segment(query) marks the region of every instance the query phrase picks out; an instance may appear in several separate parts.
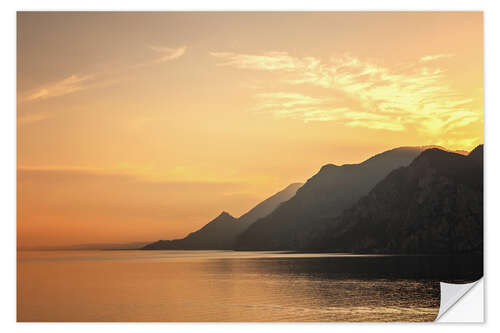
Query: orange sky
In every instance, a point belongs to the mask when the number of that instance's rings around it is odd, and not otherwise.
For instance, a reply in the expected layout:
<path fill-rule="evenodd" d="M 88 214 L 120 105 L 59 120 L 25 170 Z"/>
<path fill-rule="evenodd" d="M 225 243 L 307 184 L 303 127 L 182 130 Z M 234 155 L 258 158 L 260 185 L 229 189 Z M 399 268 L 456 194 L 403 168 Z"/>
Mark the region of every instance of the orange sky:
<path fill-rule="evenodd" d="M 483 141 L 483 22 L 482 13 L 363 13 L 18 13 L 18 246 L 23 247 L 109 242 L 113 243 L 175 238 L 199 228 L 225 209 L 236 217 L 292 182 L 305 181 L 327 163 L 357 163 L 376 153 L 396 146 L 437 144 L 452 149 L 471 149 Z"/>

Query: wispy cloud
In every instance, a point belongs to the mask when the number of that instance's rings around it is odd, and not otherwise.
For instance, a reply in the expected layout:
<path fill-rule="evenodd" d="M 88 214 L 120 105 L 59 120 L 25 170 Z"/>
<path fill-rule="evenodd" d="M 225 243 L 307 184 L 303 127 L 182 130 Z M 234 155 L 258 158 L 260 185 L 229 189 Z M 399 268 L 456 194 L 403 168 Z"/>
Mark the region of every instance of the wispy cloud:
<path fill-rule="evenodd" d="M 363 127 L 380 130 L 401 131 L 413 128 L 426 135 L 439 136 L 464 127 L 481 119 L 482 110 L 473 109 L 474 100 L 455 91 L 450 85 L 445 71 L 431 61 L 445 59 L 455 56 L 451 54 L 440 54 L 425 56 L 412 63 L 389 67 L 346 54 L 332 57 L 326 61 L 311 57 L 295 57 L 285 52 L 269 52 L 262 54 L 239 54 L 224 52 L 212 52 L 211 55 L 221 60 L 218 66 L 229 66 L 240 69 L 267 71 L 271 72 L 284 71 L 288 73 L 286 77 L 281 76 L 279 80 L 290 88 L 307 85 L 324 88 L 321 96 L 310 95 L 306 96 L 293 92 L 265 93 L 255 94 L 256 104 L 252 111 L 257 112 L 268 112 L 279 118 L 301 119 L 306 122 L 315 121 L 340 121 L 351 127 Z"/>
<path fill-rule="evenodd" d="M 420 62 L 428 62 L 436 60 L 445 58 L 449 58 L 454 57 L 454 54 L 435 54 L 437 55 L 432 55 L 424 56 L 420 58 Z"/>
<path fill-rule="evenodd" d="M 214 57 L 218 58 L 221 61 L 216 65 L 221 66 L 230 66 L 242 69 L 273 71 L 281 70 L 288 71 L 294 71 L 301 68 L 314 68 L 317 64 L 317 60 L 311 57 L 303 58 L 302 59 L 293 57 L 285 52 L 268 52 L 254 55 L 248 54 L 239 54 L 228 52 L 211 52 L 210 54 Z"/>
<path fill-rule="evenodd" d="M 89 87 L 90 82 L 96 77 L 93 73 L 88 75 L 72 75 L 63 79 L 59 81 L 48 84 L 32 91 L 28 93 L 24 99 L 26 101 L 31 101 L 56 97 L 67 95 L 75 92 L 83 90 Z"/>
<path fill-rule="evenodd" d="M 150 49 L 156 52 L 161 54 L 161 57 L 154 60 L 153 63 L 161 63 L 166 62 L 177 59 L 181 57 L 185 54 L 187 48 L 186 46 L 182 46 L 177 48 L 172 48 L 160 46 L 150 46 Z"/>
<path fill-rule="evenodd" d="M 99 181 L 106 178 L 116 182 L 134 184 L 141 184 L 159 188 L 166 191 L 168 190 L 177 192 L 191 190 L 227 190 L 231 191 L 235 189 L 248 186 L 248 184 L 243 182 L 222 180 L 212 181 L 190 180 L 170 180 L 156 179 L 150 175 L 145 175 L 127 170 L 113 169 L 111 170 L 75 167 L 61 166 L 38 166 L 34 167 L 26 166 L 22 166 L 18 168 L 18 177 L 31 180 L 37 178 L 70 183 L 80 181 L 87 181 L 91 180 Z"/>
<path fill-rule="evenodd" d="M 35 113 L 32 113 L 23 115 L 19 117 L 18 118 L 18 124 L 24 125 L 27 124 L 32 123 L 36 123 L 52 117 L 52 116 L 53 115 L 48 112 L 39 112 Z"/>
<path fill-rule="evenodd" d="M 330 100 L 328 98 L 324 98 L 312 97 L 297 93 L 281 92 L 274 93 L 259 93 L 254 96 L 260 100 L 260 104 L 258 105 L 258 109 L 270 109 L 278 107 L 285 108 L 293 108 L 301 106 L 305 106 L 320 105 L 324 104 Z"/>
<path fill-rule="evenodd" d="M 342 108 L 335 110 L 329 107 L 328 104 L 331 100 L 330 98 L 318 97 L 312 97 L 297 93 L 281 92 L 276 92 L 274 93 L 261 93 L 254 96 L 256 100 L 256 104 L 252 111 L 262 113 L 271 113 L 277 118 L 285 118 L 302 119 L 307 122 L 320 120 L 324 121 L 336 119 L 337 115 L 335 114 L 348 110 L 344 108 Z"/>
<path fill-rule="evenodd" d="M 119 78 L 130 71 L 140 69 L 141 67 L 163 63 L 177 59 L 181 57 L 185 54 L 187 47 L 183 46 L 176 48 L 172 48 L 154 45 L 148 47 L 155 52 L 162 55 L 146 62 L 132 65 L 101 72 L 89 74 L 73 74 L 58 81 L 48 83 L 26 92 L 21 92 L 20 103 L 30 102 L 34 102 L 62 96 L 68 95 L 94 87 L 102 87 L 120 82 Z M 18 119 L 18 124 L 23 125 L 35 123 L 55 116 L 50 112 L 44 111 L 42 112 L 20 112 Z"/>
<path fill-rule="evenodd" d="M 347 126 L 354 127 L 365 127 L 375 129 L 384 129 L 392 131 L 399 131 L 404 130 L 403 126 L 393 121 L 390 116 L 363 111 L 353 111 L 352 108 L 339 106 L 338 100 L 326 97 L 313 97 L 295 93 L 289 93 L 280 92 L 276 93 L 263 93 L 255 95 L 257 102 L 253 111 L 263 113 L 270 112 L 277 118 L 289 118 L 303 120 L 304 122 L 325 121 L 330 121 L 334 120 L 344 122 Z"/>
<path fill-rule="evenodd" d="M 89 74 L 74 74 L 64 78 L 61 80 L 44 85 L 26 93 L 22 101 L 34 101 L 63 96 L 87 89 L 95 85 L 97 81 L 108 80 L 110 76 L 128 69 L 122 68 L 120 69 L 115 69 L 111 72 L 104 72 Z M 159 57 L 146 63 L 138 64 L 129 67 L 129 69 L 137 68 L 142 66 L 162 63 L 177 59 L 181 57 L 185 54 L 187 47 L 183 46 L 176 48 L 172 48 L 160 46 L 149 46 L 150 49 L 162 55 Z"/>

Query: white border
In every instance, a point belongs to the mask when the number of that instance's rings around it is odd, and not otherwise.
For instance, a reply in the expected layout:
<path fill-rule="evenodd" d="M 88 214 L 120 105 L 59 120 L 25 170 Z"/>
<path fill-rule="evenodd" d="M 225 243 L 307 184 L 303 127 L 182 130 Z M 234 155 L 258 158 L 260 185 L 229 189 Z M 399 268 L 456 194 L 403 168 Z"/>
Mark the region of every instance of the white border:
<path fill-rule="evenodd" d="M 16 112 L 16 87 L 15 83 L 16 75 L 16 16 L 15 11 L 20 10 L 218 10 L 419 10 L 456 10 L 460 11 L 477 10 L 484 10 L 485 34 L 485 191 L 485 282 L 487 292 L 486 301 L 486 325 L 475 326 L 450 324 L 442 325 L 426 325 L 425 330 L 436 330 L 451 329 L 457 332 L 475 330 L 484 326 L 490 328 L 499 326 L 497 299 L 500 281 L 498 265 L 493 264 L 498 252 L 500 232 L 500 219 L 494 203 L 498 201 L 493 190 L 500 187 L 499 178 L 500 167 L 496 152 L 499 146 L 499 120 L 500 104 L 498 100 L 500 85 L 500 58 L 498 36 L 500 29 L 499 1 L 448 1 L 426 0 L 404 2 L 395 0 L 331 2 L 315 0 L 301 1 L 281 1 L 259 0 L 240 2 L 226 0 L 161 2 L 148 0 L 134 1 L 116 1 L 92 0 L 71 2 L 59 0 L 47 0 L 45 1 L 29 1 L 5 2 L 1 4 L 0 18 L 2 40 L 1 65 L 2 108 L 0 112 L 0 135 L 1 221 L 4 227 L 1 237 L 3 267 L 0 286 L 2 287 L 0 315 L 2 328 L 6 331 L 13 329 L 24 331 L 76 332 L 101 331 L 116 329 L 123 331 L 168 329 L 196 331 L 232 332 L 236 329 L 241 332 L 253 332 L 259 330 L 284 329 L 291 332 L 301 332 L 306 329 L 329 332 L 338 328 L 348 331 L 366 330 L 368 328 L 375 333 L 404 329 L 420 331 L 424 328 L 417 324 L 311 324 L 315 327 L 308 327 L 304 324 L 168 324 L 16 324 L 16 280 L 15 276 L 16 266 L 15 244 L 16 240 L 15 218 L 16 214 L 16 173 Z"/>

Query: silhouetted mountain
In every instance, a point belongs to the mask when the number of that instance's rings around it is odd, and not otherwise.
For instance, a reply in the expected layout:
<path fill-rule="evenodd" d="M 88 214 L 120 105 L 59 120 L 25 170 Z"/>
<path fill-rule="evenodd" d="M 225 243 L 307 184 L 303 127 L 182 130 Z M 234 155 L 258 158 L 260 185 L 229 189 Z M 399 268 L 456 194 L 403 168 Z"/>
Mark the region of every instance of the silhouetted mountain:
<path fill-rule="evenodd" d="M 267 215 L 270 213 L 283 202 L 291 198 L 302 184 L 295 183 L 290 185 L 283 190 L 265 200 L 237 219 L 226 212 L 222 213 L 216 218 L 197 231 L 190 234 L 186 237 L 182 239 L 172 240 L 161 240 L 143 247 L 143 249 L 149 250 L 164 249 L 195 249 L 199 250 L 218 249 L 231 249 L 233 248 L 236 237 L 248 228 L 253 223 L 258 219 Z"/>
<path fill-rule="evenodd" d="M 296 250 L 307 246 L 304 242 L 315 229 L 315 225 L 323 221 L 332 219 L 351 206 L 370 191 L 376 184 L 396 168 L 407 165 L 427 147 L 401 147 L 378 154 L 359 164 L 348 164 L 340 166 L 329 164 L 324 166 L 298 190 L 296 195 L 264 218 L 260 219 L 249 227 L 245 232 L 238 237 L 235 248 L 239 250 Z"/>
<path fill-rule="evenodd" d="M 355 205 L 336 218 L 323 225 L 309 241 L 308 250 L 345 252 L 382 253 L 430 253 L 434 254 L 479 253 L 483 251 L 483 147 L 481 144 L 467 156 L 436 149 L 425 150 L 409 166 L 396 169 Z"/>

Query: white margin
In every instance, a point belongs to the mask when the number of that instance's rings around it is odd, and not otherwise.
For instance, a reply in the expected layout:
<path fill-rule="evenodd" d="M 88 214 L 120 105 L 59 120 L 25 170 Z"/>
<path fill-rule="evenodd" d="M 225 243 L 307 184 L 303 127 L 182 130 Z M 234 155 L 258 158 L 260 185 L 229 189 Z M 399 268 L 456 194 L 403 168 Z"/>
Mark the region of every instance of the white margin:
<path fill-rule="evenodd" d="M 455 0 L 425 0 L 413 1 L 387 0 L 367 1 L 355 0 L 334 2 L 315 0 L 302 1 L 294 0 L 281 1 L 259 0 L 240 2 L 225 0 L 185 0 L 176 2 L 147 0 L 135 1 L 124 0 L 118 1 L 96 0 L 78 1 L 48 0 L 42 1 L 28 0 L 2 1 L 0 13 L 0 34 L 2 38 L 1 67 L 2 108 L 0 114 L 0 208 L 3 226 L 0 242 L 3 257 L 1 278 L 0 320 L 2 331 L 65 332 L 105 332 L 118 328 L 122 333 L 173 328 L 177 331 L 199 332 L 202 328 L 203 332 L 232 333 L 236 329 L 240 332 L 271 331 L 277 328 L 286 330 L 291 333 L 304 331 L 313 327 L 305 324 L 216 324 L 139 324 L 135 323 L 121 324 L 16 324 L 16 176 L 15 172 L 16 154 L 16 66 L 16 10 L 226 10 L 352 10 L 427 10 L 457 11 L 484 10 L 485 36 L 485 193 L 485 276 L 489 283 L 487 289 L 485 309 L 486 324 L 472 326 L 460 324 L 426 325 L 424 330 L 451 330 L 455 333 L 489 329 L 500 330 L 500 316 L 496 315 L 499 307 L 500 289 L 500 268 L 495 259 L 500 252 L 500 243 L 497 239 L 500 234 L 500 211 L 495 209 L 499 198 L 494 189 L 500 188 L 500 155 L 497 150 L 500 145 L 500 102 L 498 91 L 500 87 L 500 44 L 498 40 L 500 29 L 500 1 L 477 0 L 473 1 Z M 313 324 L 315 332 L 330 332 L 337 328 L 350 332 L 360 332 L 370 328 L 370 333 L 400 332 L 402 328 L 409 331 L 421 332 L 424 326 L 416 324 L 358 324 Z"/>

